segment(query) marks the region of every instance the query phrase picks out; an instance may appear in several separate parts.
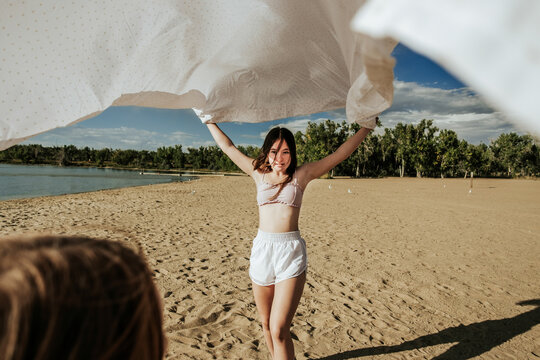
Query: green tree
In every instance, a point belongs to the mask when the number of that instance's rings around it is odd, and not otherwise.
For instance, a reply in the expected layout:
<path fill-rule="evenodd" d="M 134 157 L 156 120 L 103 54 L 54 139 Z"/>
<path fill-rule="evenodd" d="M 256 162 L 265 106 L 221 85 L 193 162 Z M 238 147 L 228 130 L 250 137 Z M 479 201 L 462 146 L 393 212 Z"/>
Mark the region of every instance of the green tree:
<path fill-rule="evenodd" d="M 351 155 L 348 160 L 344 162 L 348 167 L 352 167 L 354 170 L 354 176 L 357 177 L 371 175 L 375 175 L 376 166 L 376 162 L 373 155 L 379 150 L 379 137 L 370 132 L 357 149 Z M 354 135 L 362 127 L 356 123 L 352 123 L 349 127 L 349 132 L 350 136 Z"/>
<path fill-rule="evenodd" d="M 108 162 L 111 160 L 112 150 L 108 148 L 104 148 L 97 151 L 95 155 L 96 162 L 98 166 L 104 166 L 106 162 Z"/>
<path fill-rule="evenodd" d="M 530 135 L 525 135 L 521 136 L 515 133 L 510 133 L 508 134 L 502 134 L 494 141 L 492 143 L 490 147 L 493 152 L 495 159 L 500 165 L 499 169 L 504 169 L 506 175 L 514 177 L 518 175 L 530 175 L 531 171 L 534 173 L 537 161 L 537 147 L 533 139 Z"/>
<path fill-rule="evenodd" d="M 388 128 L 384 128 L 384 134 L 380 138 L 379 144 L 380 154 L 381 152 L 382 170 L 381 175 L 385 176 L 386 174 L 396 175 L 394 164 L 397 157 L 396 153 L 397 151 L 397 146 L 394 135 L 392 130 Z"/>
<path fill-rule="evenodd" d="M 146 150 L 142 150 L 138 152 L 137 157 L 135 161 L 135 165 L 140 168 L 146 168 L 153 167 L 153 163 L 154 155 L 148 151 Z"/>
<path fill-rule="evenodd" d="M 113 152 L 112 157 L 112 161 L 117 164 L 120 165 L 125 166 L 134 165 L 136 162 L 137 157 L 138 159 L 138 152 L 134 150 L 129 149 L 127 150 L 120 150 L 118 149 Z"/>
<path fill-rule="evenodd" d="M 344 122 L 341 126 L 335 122 L 327 120 L 318 124 L 309 121 L 305 136 L 301 139 L 302 163 L 318 161 L 336 151 L 339 146 L 345 141 L 347 137 L 348 129 Z M 333 168 L 330 175 L 333 176 Z"/>
<path fill-rule="evenodd" d="M 475 145 L 470 144 L 466 144 L 467 148 L 466 156 L 467 160 L 468 168 L 465 168 L 466 172 L 472 173 L 476 176 L 485 176 L 489 173 L 490 159 L 490 155 L 488 152 L 487 154 L 488 148 L 485 144 Z"/>
<path fill-rule="evenodd" d="M 492 151 L 488 145 L 482 143 L 476 146 L 476 153 L 480 158 L 478 161 L 479 165 L 476 171 L 479 176 L 492 176 L 494 172 L 493 170 L 494 156 Z"/>
<path fill-rule="evenodd" d="M 203 147 L 199 147 L 199 149 L 192 148 L 188 148 L 188 152 L 187 157 L 188 161 L 192 166 L 195 169 L 201 169 L 209 167 L 205 158 L 205 148 Z"/>
<path fill-rule="evenodd" d="M 411 160 L 412 154 L 414 151 L 414 144 L 415 130 L 414 125 L 410 124 L 406 124 L 398 123 L 393 130 L 394 137 L 396 144 L 395 160 L 398 165 L 400 177 L 406 176 L 406 166 Z"/>
<path fill-rule="evenodd" d="M 154 163 L 157 164 L 158 168 L 163 169 L 167 169 L 167 170 L 173 167 L 173 156 L 174 156 L 172 147 L 159 147 L 156 152 Z"/>
<path fill-rule="evenodd" d="M 90 162 L 94 161 L 93 156 L 94 152 L 87 146 L 80 150 L 80 161 L 89 162 Z"/>
<path fill-rule="evenodd" d="M 529 135 L 523 135 L 521 138 L 521 142 L 518 151 L 518 161 L 519 171 L 521 176 L 527 176 L 536 175 L 539 169 L 540 158 L 539 157 L 538 145 L 534 142 L 534 138 Z"/>
<path fill-rule="evenodd" d="M 443 129 L 440 132 L 436 139 L 435 146 L 436 163 L 438 166 L 441 177 L 450 176 L 454 176 L 457 174 L 460 155 L 459 140 L 456 133 L 452 130 Z"/>
<path fill-rule="evenodd" d="M 429 120 L 423 119 L 418 125 L 411 130 L 409 148 L 410 146 L 410 151 L 411 161 L 416 171 L 416 176 L 421 177 L 427 173 L 433 173 L 436 162 L 436 155 L 435 151 L 436 147 L 435 134 L 438 130 L 438 128 L 433 126 L 433 120 Z"/>
<path fill-rule="evenodd" d="M 297 158 L 298 166 L 299 166 L 307 162 L 306 159 L 306 150 L 305 152 L 306 144 L 306 135 L 299 131 L 297 131 L 294 135 L 297 152 Z"/>
<path fill-rule="evenodd" d="M 172 161 L 173 167 L 177 168 L 179 169 L 184 168 L 185 164 L 186 156 L 182 150 L 182 145 L 175 145 L 173 149 L 172 150 Z"/>

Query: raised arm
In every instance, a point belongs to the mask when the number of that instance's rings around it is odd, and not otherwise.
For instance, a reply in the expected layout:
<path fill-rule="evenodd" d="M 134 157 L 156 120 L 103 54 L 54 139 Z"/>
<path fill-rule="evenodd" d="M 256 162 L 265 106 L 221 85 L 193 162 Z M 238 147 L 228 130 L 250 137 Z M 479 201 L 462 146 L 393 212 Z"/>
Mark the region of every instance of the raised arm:
<path fill-rule="evenodd" d="M 368 128 L 362 128 L 341 145 L 335 152 L 320 160 L 315 162 L 305 164 L 301 167 L 308 181 L 315 179 L 329 172 L 333 168 L 346 159 L 353 153 L 365 138 L 372 130 Z"/>
<path fill-rule="evenodd" d="M 214 123 L 207 123 L 207 126 L 216 143 L 227 156 L 243 171 L 247 174 L 251 175 L 253 171 L 253 163 L 254 159 L 251 158 L 242 153 L 233 143 L 227 135 Z"/>

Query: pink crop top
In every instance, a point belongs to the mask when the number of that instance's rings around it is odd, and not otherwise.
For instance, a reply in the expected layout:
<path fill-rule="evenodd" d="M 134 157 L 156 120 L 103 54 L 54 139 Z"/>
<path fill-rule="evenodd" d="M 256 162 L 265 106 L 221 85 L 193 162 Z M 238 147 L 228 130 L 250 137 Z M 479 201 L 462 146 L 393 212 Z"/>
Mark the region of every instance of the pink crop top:
<path fill-rule="evenodd" d="M 257 186 L 257 201 L 259 206 L 275 203 L 281 203 L 293 207 L 300 207 L 302 202 L 303 191 L 298 182 L 297 178 L 293 175 L 293 180 L 285 185 L 279 195 L 274 200 L 270 200 L 279 190 L 280 186 L 264 182 L 264 174 L 263 179 Z"/>

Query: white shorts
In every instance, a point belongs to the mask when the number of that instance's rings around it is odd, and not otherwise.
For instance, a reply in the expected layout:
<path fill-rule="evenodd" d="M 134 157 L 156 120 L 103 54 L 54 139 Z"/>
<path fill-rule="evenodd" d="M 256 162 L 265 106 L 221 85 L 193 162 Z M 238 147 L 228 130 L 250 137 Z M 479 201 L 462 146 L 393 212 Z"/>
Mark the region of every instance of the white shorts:
<path fill-rule="evenodd" d="M 307 257 L 306 244 L 299 231 L 280 233 L 268 233 L 258 230 L 258 234 L 253 241 L 253 246 L 251 251 L 249 275 L 253 282 L 258 285 L 265 286 L 269 286 L 284 280 L 296 277 L 302 274 L 307 268 Z"/>

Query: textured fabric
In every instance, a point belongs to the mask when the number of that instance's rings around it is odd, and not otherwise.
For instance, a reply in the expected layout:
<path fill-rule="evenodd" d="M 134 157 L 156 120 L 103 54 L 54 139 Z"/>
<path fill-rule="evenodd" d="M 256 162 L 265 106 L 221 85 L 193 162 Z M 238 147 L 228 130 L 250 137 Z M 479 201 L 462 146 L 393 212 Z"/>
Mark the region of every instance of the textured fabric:
<path fill-rule="evenodd" d="M 163 108 L 196 108 L 203 121 L 225 121 L 256 122 L 338 108 L 346 106 L 347 119 L 372 128 L 374 117 L 391 105 L 394 60 L 389 56 L 396 42 L 385 37 L 390 36 L 437 61 L 481 94 L 495 107 L 504 111 L 512 121 L 522 124 L 526 130 L 540 133 L 540 107 L 536 106 L 540 85 L 540 2 L 535 0 L 407 0 L 349 0 L 184 0 L 166 1 L 120 0 L 104 2 L 27 0 L 23 2 L 2 2 L 0 15 L 0 150 L 39 133 L 95 116 L 111 105 L 133 105 Z M 348 24 L 356 12 L 353 27 L 358 33 L 351 31 Z"/>
<path fill-rule="evenodd" d="M 364 0 L 174 0 L 122 0 L 98 2 L 78 0 L 66 2 L 28 0 L 2 3 L 0 14 L 0 150 L 36 134 L 97 115 L 111 105 L 134 105 L 161 108 L 196 108 L 203 121 L 223 122 L 228 121 L 257 122 L 339 108 L 346 106 L 348 119 L 370 127 L 374 126 L 373 118 L 392 104 L 394 60 L 389 56 L 397 42 L 390 40 L 375 40 L 350 30 L 349 23 Z"/>
<path fill-rule="evenodd" d="M 439 63 L 484 97 L 493 107 L 504 112 L 510 121 L 520 124 L 522 128 L 540 135 L 540 108 L 537 103 L 540 92 L 540 1 L 534 0 L 387 0 L 370 0 L 360 9 L 355 17 L 352 25 L 355 30 L 378 37 L 390 36 Z"/>
<path fill-rule="evenodd" d="M 297 178 L 294 176 L 291 182 L 285 184 L 279 195 L 275 199 L 271 200 L 272 197 L 279 191 L 280 185 L 271 184 L 264 182 L 264 178 L 257 186 L 257 202 L 260 207 L 267 204 L 280 203 L 293 207 L 300 207 L 302 202 L 303 195 L 303 191 L 298 182 Z"/>
<path fill-rule="evenodd" d="M 306 244 L 299 231 L 280 233 L 269 233 L 259 230 L 257 235 L 253 242 L 251 253 L 249 274 L 253 282 L 262 286 L 269 286 L 284 280 L 299 276 L 307 269 L 307 255 Z"/>

